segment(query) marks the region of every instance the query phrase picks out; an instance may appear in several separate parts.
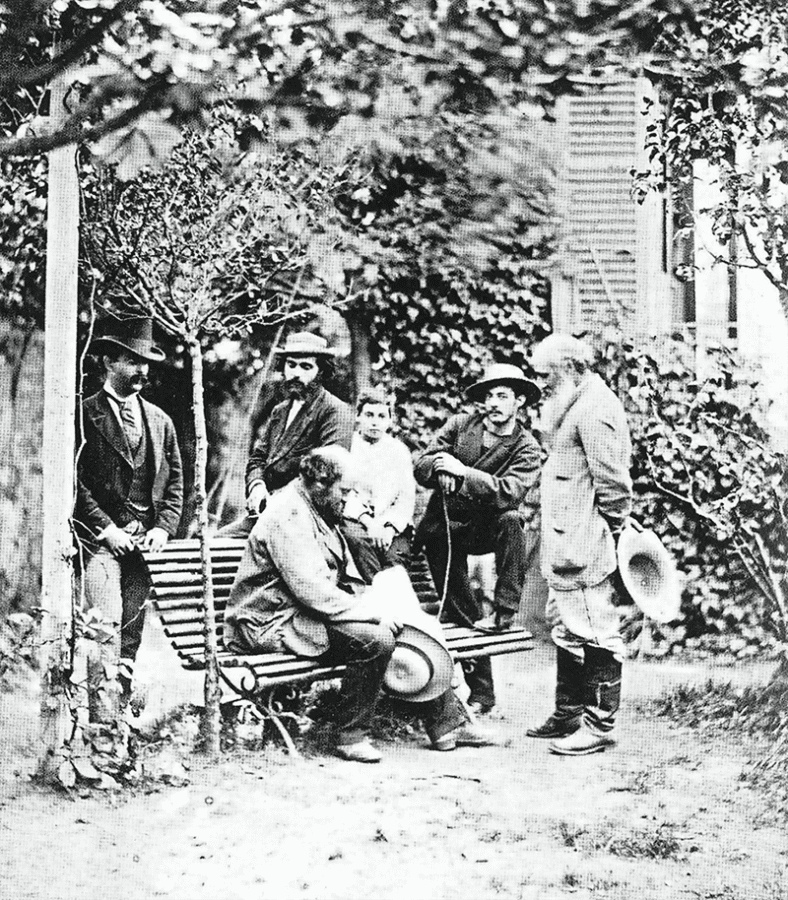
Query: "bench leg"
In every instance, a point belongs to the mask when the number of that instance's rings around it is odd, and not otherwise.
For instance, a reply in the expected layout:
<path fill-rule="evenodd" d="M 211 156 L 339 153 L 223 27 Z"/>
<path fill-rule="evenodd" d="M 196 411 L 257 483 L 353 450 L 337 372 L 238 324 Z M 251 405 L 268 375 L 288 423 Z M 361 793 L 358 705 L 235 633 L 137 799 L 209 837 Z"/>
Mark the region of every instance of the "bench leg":
<path fill-rule="evenodd" d="M 296 719 L 295 713 L 283 708 L 283 700 L 276 696 L 281 692 L 282 686 L 265 687 L 265 682 L 261 682 L 252 668 L 247 666 L 238 681 L 232 680 L 221 667 L 218 674 L 226 686 L 253 706 L 263 719 L 272 723 L 277 730 L 291 755 L 300 757 L 300 753 L 295 744 L 292 737 L 283 721 L 284 718 Z M 299 693 L 291 687 L 287 687 L 291 697 Z"/>

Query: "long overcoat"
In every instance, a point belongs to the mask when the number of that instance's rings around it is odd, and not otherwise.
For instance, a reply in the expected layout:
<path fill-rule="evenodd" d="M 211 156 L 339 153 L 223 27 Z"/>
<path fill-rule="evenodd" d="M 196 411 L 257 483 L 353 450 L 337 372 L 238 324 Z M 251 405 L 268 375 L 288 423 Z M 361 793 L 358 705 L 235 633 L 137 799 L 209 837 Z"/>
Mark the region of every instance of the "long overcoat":
<path fill-rule="evenodd" d="M 543 574 L 550 586 L 558 590 L 572 590 L 597 585 L 617 568 L 615 544 L 611 531 L 621 528 L 631 509 L 632 485 L 630 474 L 631 441 L 623 405 L 606 384 L 596 374 L 587 374 L 580 384 L 569 407 L 550 438 L 549 454 L 542 472 L 541 487 L 542 531 L 541 557 Z"/>

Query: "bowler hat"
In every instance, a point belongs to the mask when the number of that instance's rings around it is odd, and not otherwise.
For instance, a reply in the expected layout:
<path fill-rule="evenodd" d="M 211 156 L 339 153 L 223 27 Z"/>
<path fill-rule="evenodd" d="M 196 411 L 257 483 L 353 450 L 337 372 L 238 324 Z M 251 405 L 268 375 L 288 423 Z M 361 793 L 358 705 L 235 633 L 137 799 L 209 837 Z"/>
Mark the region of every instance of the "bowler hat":
<path fill-rule="evenodd" d="M 94 339 L 90 347 L 91 352 L 98 353 L 106 351 L 108 345 L 114 345 L 125 349 L 137 356 L 149 361 L 161 361 L 165 359 L 165 354 L 162 349 L 153 343 L 152 319 L 148 317 L 137 317 L 133 318 L 114 319 L 111 324 L 105 326 L 101 334 Z"/>
<path fill-rule="evenodd" d="M 336 351 L 330 348 L 325 338 L 309 332 L 298 332 L 288 336 L 283 347 L 277 348 L 275 354 L 285 356 L 299 356 L 332 357 L 336 355 Z"/>
<path fill-rule="evenodd" d="M 681 587 L 678 574 L 671 556 L 655 533 L 630 522 L 623 530 L 618 541 L 617 552 L 619 570 L 624 586 L 635 603 L 646 616 L 663 624 L 679 618 L 681 599 Z"/>
<path fill-rule="evenodd" d="M 489 365 L 481 379 L 467 388 L 466 393 L 471 400 L 482 400 L 486 392 L 492 388 L 499 385 L 509 386 L 518 394 L 524 394 L 528 406 L 536 403 L 541 395 L 539 389 L 535 383 L 528 379 L 520 368 L 511 364 L 501 363 Z"/>

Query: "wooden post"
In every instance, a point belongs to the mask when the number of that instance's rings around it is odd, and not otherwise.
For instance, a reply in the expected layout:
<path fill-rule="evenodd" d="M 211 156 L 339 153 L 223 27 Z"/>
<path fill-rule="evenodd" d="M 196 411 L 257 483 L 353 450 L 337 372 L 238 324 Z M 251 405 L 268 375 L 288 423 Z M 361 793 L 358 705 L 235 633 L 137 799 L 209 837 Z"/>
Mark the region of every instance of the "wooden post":
<path fill-rule="evenodd" d="M 79 190 L 74 145 L 52 151 L 49 155 L 45 318 L 43 468 L 42 647 L 42 692 L 40 714 L 42 753 L 39 764 L 39 774 L 49 781 L 56 773 L 60 762 L 60 751 L 70 734 L 71 720 L 65 687 L 71 672 L 71 644 L 73 587 L 72 540 L 70 522 L 74 495 L 75 389 L 77 330 L 77 286 L 79 207 Z M 62 76 L 51 85 L 50 120 L 54 129 L 64 118 L 64 101 L 67 89 L 67 78 Z"/>

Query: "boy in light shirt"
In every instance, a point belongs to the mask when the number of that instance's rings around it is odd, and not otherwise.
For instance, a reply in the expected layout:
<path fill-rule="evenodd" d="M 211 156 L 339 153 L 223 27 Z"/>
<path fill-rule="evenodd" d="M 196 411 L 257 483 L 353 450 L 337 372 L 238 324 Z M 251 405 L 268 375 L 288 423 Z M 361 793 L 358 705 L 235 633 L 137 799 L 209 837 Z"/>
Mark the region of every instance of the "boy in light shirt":
<path fill-rule="evenodd" d="M 389 434 L 392 424 L 391 408 L 383 390 L 379 387 L 362 391 L 357 403 L 356 429 L 351 446 L 351 459 L 356 485 L 363 507 L 356 517 L 357 522 L 347 522 L 344 531 L 362 576 L 368 581 L 379 571 L 390 566 L 407 564 L 411 549 L 416 488 L 410 452 L 404 443 Z"/>

